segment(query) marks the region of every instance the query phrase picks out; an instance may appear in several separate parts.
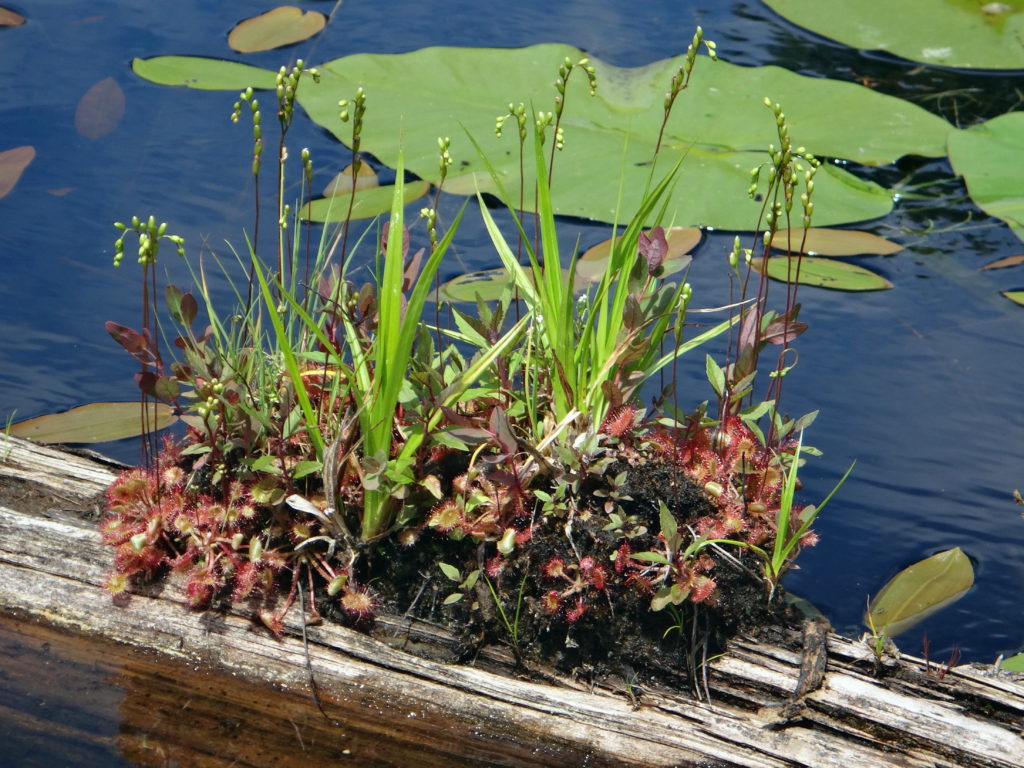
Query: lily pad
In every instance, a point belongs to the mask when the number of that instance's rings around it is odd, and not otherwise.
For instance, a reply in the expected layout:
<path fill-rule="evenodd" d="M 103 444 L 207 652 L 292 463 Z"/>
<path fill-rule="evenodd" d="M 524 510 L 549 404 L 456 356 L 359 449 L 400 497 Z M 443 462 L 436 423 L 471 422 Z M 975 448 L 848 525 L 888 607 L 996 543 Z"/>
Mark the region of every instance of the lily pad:
<path fill-rule="evenodd" d="M 829 258 L 805 256 L 800 259 L 799 274 L 797 273 L 798 257 L 776 257 L 767 259 L 767 273 L 770 278 L 784 282 L 791 282 L 795 276 L 798 283 L 827 289 L 856 292 L 884 290 L 894 287 L 889 281 L 880 275 L 857 265 Z M 751 260 L 755 269 L 760 272 L 764 269 L 764 258 L 755 258 Z"/>
<path fill-rule="evenodd" d="M 36 156 L 36 150 L 31 146 L 26 145 L 0 152 L 0 198 L 6 197 L 16 185 L 25 169 Z"/>
<path fill-rule="evenodd" d="M 201 90 L 230 90 L 239 91 L 251 86 L 256 89 L 271 89 L 275 87 L 276 73 L 247 64 L 217 59 L 202 59 L 204 66 L 196 67 L 196 57 L 174 56 L 162 56 L 149 59 L 136 58 L 132 62 L 132 72 L 144 79 L 161 85 L 180 86 Z"/>
<path fill-rule="evenodd" d="M 901 245 L 864 231 L 813 227 L 806 230 L 800 229 L 788 229 L 778 230 L 772 240 L 772 247 L 779 250 L 824 256 L 887 255 L 895 253 L 903 249 Z"/>
<path fill-rule="evenodd" d="M 687 154 L 666 214 L 675 223 L 743 230 L 756 221 L 761 204 L 747 198 L 750 168 L 767 162 L 767 145 L 778 142 L 773 114 L 762 104 L 766 94 L 784 106 L 793 139 L 820 156 L 844 158 L 865 164 L 886 164 L 906 154 L 943 156 L 948 123 L 914 105 L 854 84 L 801 76 L 777 67 L 747 68 L 701 58 L 690 88 L 683 94 L 665 130 L 660 168 Z M 296 96 L 312 119 L 344 141 L 349 138 L 337 117 L 337 102 L 363 87 L 369 95 L 361 146 L 392 167 L 397 163 L 399 127 L 406 168 L 424 180 L 438 182 L 437 136 L 450 135 L 461 178 L 475 180 L 487 169 L 464 135 L 472 135 L 499 174 L 514 205 L 519 197 L 519 149 L 514 128 L 501 139 L 494 135 L 495 118 L 511 103 L 523 102 L 544 110 L 553 107 L 552 75 L 566 57 L 578 61 L 583 52 L 567 45 L 547 44 L 521 49 L 430 48 L 403 54 L 355 54 L 320 65 L 321 82 L 305 81 Z M 624 197 L 618 220 L 629 219 L 651 177 L 651 158 L 663 117 L 664 94 L 684 57 L 676 57 L 629 70 L 591 59 L 599 81 L 596 97 L 590 97 L 585 78 L 571 77 L 566 89 L 565 146 L 554 166 L 553 195 L 556 213 L 606 221 L 615 220 L 620 185 L 595 182 L 620 175 Z M 863 220 L 885 215 L 893 204 L 886 190 L 827 163 L 816 176 L 816 223 L 824 225 Z M 208 66 L 222 72 L 224 62 L 195 58 L 189 73 L 182 57 L 175 57 L 170 78 L 157 58 L 134 70 L 154 81 L 210 85 Z M 531 163 L 527 163 L 526 189 L 532 188 Z"/>
<path fill-rule="evenodd" d="M 391 209 L 394 187 L 390 185 L 360 189 L 355 195 L 350 214 L 349 209 L 351 195 L 340 194 L 311 201 L 303 205 L 300 211 L 300 218 L 316 222 L 331 222 L 344 221 L 347 217 L 353 220 L 371 218 L 388 213 Z M 403 196 L 405 205 L 427 194 L 430 184 L 425 181 L 411 181 L 403 184 Z"/>
<path fill-rule="evenodd" d="M 1024 241 L 1024 195 L 1022 191 L 1021 170 L 1024 166 L 1024 112 L 1012 112 L 964 130 L 950 132 L 948 139 L 949 157 L 955 172 L 963 177 L 973 201 L 988 214 L 1004 221 Z"/>
<path fill-rule="evenodd" d="M 25 24 L 25 18 L 19 14 L 9 9 L 0 6 L 0 26 L 19 26 Z"/>
<path fill-rule="evenodd" d="M 325 188 L 321 194 L 325 197 L 330 197 L 349 194 L 354 190 L 364 189 L 379 186 L 379 181 L 377 175 L 373 168 L 366 162 L 361 162 L 358 170 L 353 180 L 353 166 L 349 165 L 337 174 Z"/>
<path fill-rule="evenodd" d="M 998 269 L 1018 265 L 1024 263 L 1024 255 L 1016 255 L 1014 256 L 1004 257 L 988 263 L 979 268 L 981 270 L 985 270 Z"/>
<path fill-rule="evenodd" d="M 701 242 L 702 231 L 695 227 L 672 227 L 664 230 L 669 249 L 668 253 L 662 265 L 664 276 L 683 270 L 690 262 L 689 253 Z M 575 271 L 578 283 L 583 281 L 592 282 L 600 281 L 605 271 L 614 239 L 608 239 L 591 247 L 580 256 Z"/>
<path fill-rule="evenodd" d="M 114 78 L 109 77 L 94 84 L 80 99 L 75 112 L 74 122 L 77 132 L 84 137 L 95 140 L 112 133 L 120 123 L 125 113 L 125 94 Z"/>
<path fill-rule="evenodd" d="M 10 434 L 44 443 L 96 443 L 122 439 L 136 436 L 142 433 L 139 401 L 126 402 L 100 402 L 83 405 L 61 413 L 49 414 L 12 424 L 10 428 Z M 156 429 L 162 429 L 177 421 L 173 408 L 165 404 L 156 404 Z M 153 405 L 146 406 L 152 411 Z"/>
<path fill-rule="evenodd" d="M 895 637 L 944 607 L 956 601 L 968 591 L 974 582 L 973 568 L 969 559 L 959 547 L 936 554 L 916 563 L 903 570 L 887 583 L 870 604 L 864 622 L 879 632 L 884 632 L 890 637 Z"/>
<path fill-rule="evenodd" d="M 1024 289 L 1019 291 L 1010 291 L 1002 292 L 1002 295 L 1018 305 L 1024 306 Z"/>
<path fill-rule="evenodd" d="M 1004 0 L 1000 3 L 981 0 L 946 0 L 942 2 L 915 2 L 882 0 L 766 0 L 766 4 L 793 23 L 855 48 L 867 50 L 882 50 L 925 64 L 955 67 L 992 69 L 1019 69 L 1022 65 L 1021 40 L 1024 36 L 1024 0 Z"/>
<path fill-rule="evenodd" d="M 232 29 L 228 36 L 228 44 L 233 50 L 245 53 L 270 50 L 305 40 L 320 32 L 326 26 L 326 17 L 318 11 L 304 11 L 294 6 L 281 6 L 254 17 L 243 20 Z"/>
<path fill-rule="evenodd" d="M 503 267 L 466 273 L 451 279 L 440 286 L 439 296 L 442 301 L 457 302 L 494 301 L 499 299 L 507 288 L 514 285 L 514 280 Z"/>

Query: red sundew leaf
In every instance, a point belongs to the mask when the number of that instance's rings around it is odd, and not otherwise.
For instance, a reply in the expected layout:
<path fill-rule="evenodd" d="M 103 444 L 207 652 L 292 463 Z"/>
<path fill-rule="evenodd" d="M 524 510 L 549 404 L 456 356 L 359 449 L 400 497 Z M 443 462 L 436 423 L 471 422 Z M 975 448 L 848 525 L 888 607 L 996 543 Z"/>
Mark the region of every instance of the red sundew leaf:
<path fill-rule="evenodd" d="M 5 197 L 16 185 L 25 169 L 37 155 L 34 147 L 26 145 L 0 152 L 0 198 Z"/>
<path fill-rule="evenodd" d="M 125 113 L 125 96 L 123 90 L 111 76 L 92 86 L 79 101 L 75 114 L 74 123 L 79 134 L 87 138 L 95 140 L 112 133 L 120 123 Z"/>
<path fill-rule="evenodd" d="M 321 31 L 326 26 L 326 17 L 322 13 L 315 11 L 304 12 L 295 6 L 280 6 L 260 15 L 243 20 L 232 29 L 228 36 L 228 44 L 233 50 L 244 53 L 270 50 L 308 39 Z"/>
<path fill-rule="evenodd" d="M 1018 255 L 1001 258 L 988 263 L 978 269 L 982 270 L 996 269 L 1013 266 L 1024 263 L 1024 255 Z"/>
<path fill-rule="evenodd" d="M 0 26 L 19 26 L 25 24 L 25 18 L 19 14 L 13 11 L 3 7 L 0 7 Z"/>

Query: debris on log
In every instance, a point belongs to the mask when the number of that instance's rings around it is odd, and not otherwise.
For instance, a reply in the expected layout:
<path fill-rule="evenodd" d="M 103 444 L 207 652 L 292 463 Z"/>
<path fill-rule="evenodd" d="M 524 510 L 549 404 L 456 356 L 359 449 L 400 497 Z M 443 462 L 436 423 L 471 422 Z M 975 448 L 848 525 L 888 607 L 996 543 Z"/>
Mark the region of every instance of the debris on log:
<path fill-rule="evenodd" d="M 956 667 L 942 675 L 912 656 L 878 661 L 864 643 L 828 633 L 822 624 L 805 627 L 804 635 L 780 630 L 777 642 L 734 639 L 728 653 L 707 665 L 707 701 L 696 701 L 688 694 L 636 689 L 624 681 L 586 684 L 550 671 L 522 679 L 509 652 L 487 648 L 471 666 L 438 662 L 451 638 L 443 628 L 387 616 L 378 622 L 379 636 L 393 638 L 388 643 L 337 625 L 304 627 L 297 609 L 288 616 L 285 636 L 277 640 L 240 612 L 193 612 L 173 586 L 153 587 L 118 607 L 103 585 L 112 557 L 95 530 L 104 491 L 117 465 L 12 438 L 0 439 L 0 605 L 7 617 L 153 651 L 189 664 L 215 667 L 253 684 L 268 684 L 312 697 L 311 678 L 326 714 L 417 750 L 423 765 L 589 766 L 711 766 L 843 768 L 858 766 L 1017 768 L 1024 764 L 1024 687 L 1019 676 L 976 665 Z M 404 650 L 412 645 L 440 648 L 431 660 Z"/>

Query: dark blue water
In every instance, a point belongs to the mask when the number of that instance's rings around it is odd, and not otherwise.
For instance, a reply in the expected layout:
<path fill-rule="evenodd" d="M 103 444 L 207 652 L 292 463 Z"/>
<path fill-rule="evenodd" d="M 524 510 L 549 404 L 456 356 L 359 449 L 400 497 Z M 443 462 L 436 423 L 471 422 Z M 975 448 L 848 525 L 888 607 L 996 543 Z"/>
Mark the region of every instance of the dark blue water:
<path fill-rule="evenodd" d="M 808 74 L 845 79 L 872 77 L 885 92 L 921 99 L 958 88 L 967 95 L 921 102 L 964 124 L 1019 106 L 1024 75 L 930 71 L 892 58 L 849 50 L 790 26 L 757 2 L 520 2 L 498 10 L 477 2 L 345 2 L 324 34 L 291 48 L 242 57 L 226 48 L 226 33 L 240 19 L 266 9 L 265 4 L 199 2 L 136 4 L 98 0 L 87 5 L 43 1 L 19 7 L 29 18 L 27 26 L 0 30 L 0 65 L 5 97 L 0 105 L 0 150 L 31 143 L 39 153 L 15 190 L 0 202 L 0 415 L 15 410 L 20 418 L 97 400 L 133 398 L 134 363 L 102 330 L 104 320 L 137 323 L 139 300 L 135 265 L 112 269 L 112 221 L 153 212 L 186 238 L 193 254 L 203 242 L 223 253 L 250 226 L 249 132 L 228 122 L 233 94 L 157 87 L 132 76 L 130 59 L 171 53 L 222 56 L 274 68 L 298 56 L 313 64 L 357 52 L 404 52 L 432 45 L 521 46 L 542 42 L 568 42 L 617 65 L 640 65 L 684 51 L 696 23 L 702 24 L 724 59 L 743 64 L 778 64 Z M 977 585 L 965 598 L 900 639 L 905 650 L 919 653 L 921 634 L 927 630 L 934 655 L 946 656 L 956 643 L 968 660 L 989 661 L 1024 648 L 1024 616 L 1019 606 L 1024 572 L 1024 524 L 1010 494 L 1024 483 L 1021 385 L 1024 380 L 1024 310 L 999 297 L 996 291 L 1024 287 L 1024 274 L 976 271 L 980 264 L 1024 250 L 1009 230 L 972 207 L 945 162 L 910 161 L 872 172 L 880 182 L 935 180 L 933 203 L 905 203 L 869 229 L 909 244 L 899 255 L 862 260 L 896 284 L 892 291 L 857 296 L 803 288 L 803 316 L 812 328 L 799 342 L 800 364 L 787 383 L 784 406 L 793 414 L 822 410 L 806 440 L 824 451 L 803 474 L 807 502 L 823 498 L 854 458 L 858 468 L 817 526 L 823 542 L 805 553 L 786 584 L 824 610 L 841 632 L 858 633 L 866 598 L 903 566 L 942 549 L 960 546 L 977 562 Z M 127 114 L 115 133 L 94 141 L 79 136 L 72 123 L 77 102 L 91 85 L 112 76 L 126 92 Z M 690 276 L 699 304 L 725 302 L 724 256 L 732 237 L 712 236 L 699 252 Z M 498 264 L 471 214 L 445 276 Z M 318 161 L 343 157 L 342 149 L 311 122 L 297 118 L 289 138 L 291 147 L 309 146 Z M 679 404 L 689 408 L 709 396 L 699 355 L 684 373 Z M 185 268 L 168 252 L 161 263 L 175 281 L 187 283 Z M 579 225 L 584 246 L 607 237 L 603 227 Z M 134 443 L 105 447 L 122 458 L 135 458 Z M 304 7 L 330 11 L 333 2 L 306 2 Z M 338 167 L 323 172 L 321 186 Z"/>

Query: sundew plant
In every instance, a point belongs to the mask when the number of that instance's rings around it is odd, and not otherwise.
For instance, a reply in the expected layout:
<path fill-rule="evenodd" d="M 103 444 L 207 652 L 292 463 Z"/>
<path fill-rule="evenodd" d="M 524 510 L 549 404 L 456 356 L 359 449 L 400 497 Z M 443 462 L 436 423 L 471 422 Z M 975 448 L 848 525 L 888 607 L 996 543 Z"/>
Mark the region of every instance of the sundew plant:
<path fill-rule="evenodd" d="M 466 638 L 508 643 L 516 655 L 572 665 L 629 652 L 637 663 L 695 669 L 700 658 L 753 616 L 771 617 L 779 604 L 778 582 L 803 546 L 813 543 L 814 509 L 793 503 L 803 430 L 814 417 L 788 418 L 781 409 L 782 383 L 792 367 L 791 344 L 802 331 L 794 276 L 775 310 L 767 278 L 750 267 L 779 229 L 810 226 L 816 159 L 791 143 L 783 111 L 769 100 L 766 115 L 779 134 L 764 167 L 753 170 L 751 193 L 764 199 L 757 241 L 723 255 L 723 278 L 733 285 L 735 302 L 710 323 L 692 311 L 700 295 L 685 279 L 689 258 L 672 247 L 676 222 L 666 221 L 667 198 L 687 157 L 656 142 L 646 188 L 621 191 L 622 217 L 603 259 L 583 272 L 561 253 L 552 197 L 560 149 L 572 140 L 566 84 L 584 78 L 591 93 L 600 87 L 600 72 L 585 59 L 556 64 L 552 109 L 510 103 L 497 126 L 520 160 L 518 181 L 491 171 L 496 195 L 513 210 L 514 231 L 503 232 L 478 193 L 478 210 L 502 270 L 496 297 L 442 307 L 438 270 L 469 211 L 463 206 L 441 232 L 438 206 L 455 145 L 480 153 L 476 137 L 438 138 L 439 181 L 429 204 L 410 222 L 408 199 L 426 184 L 406 177 L 400 158 L 392 187 L 360 188 L 367 160 L 359 148 L 373 95 L 361 89 L 339 100 L 338 117 L 350 127 L 351 166 L 342 174 L 341 195 L 312 201 L 313 159 L 305 148 L 291 157 L 286 141 L 299 91 L 323 86 L 302 62 L 280 70 L 269 102 L 278 123 L 275 150 L 266 152 L 262 93 L 243 90 L 232 117 L 252 122 L 254 210 L 259 212 L 269 154 L 278 218 L 269 224 L 257 215 L 243 247 L 212 265 L 230 278 L 237 306 L 220 307 L 208 287 L 209 262 L 190 261 L 184 241 L 151 216 L 118 223 L 117 262 L 132 235 L 138 242 L 142 303 L 138 328 L 108 322 L 108 332 L 138 361 L 144 436 L 142 466 L 123 473 L 111 487 L 101 534 L 116 552 L 108 587 L 124 596 L 137 580 L 177 576 L 194 608 L 226 603 L 248 609 L 276 634 L 299 594 L 313 595 L 309 610 L 368 630 L 380 609 L 445 621 Z M 664 127 L 694 74 L 699 47 L 715 52 L 698 29 L 664 97 Z M 706 373 L 714 400 L 685 409 L 675 385 L 678 365 L 697 365 Z M 163 242 L 189 261 L 195 289 L 157 285 L 156 263 Z M 173 406 L 188 429 L 183 439 L 157 443 L 147 415 L 157 402 Z M 693 351 L 715 338 L 728 341 L 723 361 Z M 314 206 L 328 206 L 338 224 L 319 227 L 310 220 Z M 287 178 L 297 164 L 302 197 L 286 201 Z M 442 601 L 423 600 L 425 580 L 446 595 Z M 376 210 L 381 218 L 359 230 L 359 217 Z M 642 398 L 656 380 L 663 386 L 651 401 Z"/>

